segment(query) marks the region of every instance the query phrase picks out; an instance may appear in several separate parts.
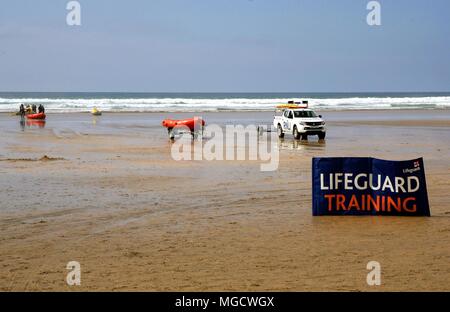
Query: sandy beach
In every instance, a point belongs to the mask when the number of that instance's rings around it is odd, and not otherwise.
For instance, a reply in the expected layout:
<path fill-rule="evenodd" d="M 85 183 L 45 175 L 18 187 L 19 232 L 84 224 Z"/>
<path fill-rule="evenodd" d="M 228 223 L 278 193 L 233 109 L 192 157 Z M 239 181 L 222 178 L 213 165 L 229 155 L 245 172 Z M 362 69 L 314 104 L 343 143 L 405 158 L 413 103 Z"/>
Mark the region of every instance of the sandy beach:
<path fill-rule="evenodd" d="M 171 158 L 171 143 L 159 122 L 166 117 L 182 118 L 193 115 L 188 113 L 112 113 L 97 117 L 82 113 L 48 114 L 46 125 L 30 124 L 20 125 L 18 117 L 0 113 L 0 234 L 0 291 L 19 291 L 135 290 L 144 291 L 347 291 L 400 290 L 413 291 L 436 290 L 450 291 L 450 110 L 392 110 L 388 111 L 321 111 L 327 121 L 328 131 L 326 142 L 320 144 L 315 137 L 306 142 L 295 141 L 290 135 L 279 142 L 280 162 L 277 172 L 261 172 L 259 161 L 176 161 Z M 424 157 L 431 213 L 431 218 L 379 217 L 311 217 L 311 158 L 315 156 L 367 156 L 395 160 Z M 210 124 L 270 124 L 273 114 L 269 112 L 219 112 L 200 114 Z M 366 282 L 366 264 L 372 260 L 378 261 L 382 268 L 382 286 L 370 288 Z M 66 283 L 67 263 L 73 260 L 81 263 L 82 285 L 69 287 Z"/>

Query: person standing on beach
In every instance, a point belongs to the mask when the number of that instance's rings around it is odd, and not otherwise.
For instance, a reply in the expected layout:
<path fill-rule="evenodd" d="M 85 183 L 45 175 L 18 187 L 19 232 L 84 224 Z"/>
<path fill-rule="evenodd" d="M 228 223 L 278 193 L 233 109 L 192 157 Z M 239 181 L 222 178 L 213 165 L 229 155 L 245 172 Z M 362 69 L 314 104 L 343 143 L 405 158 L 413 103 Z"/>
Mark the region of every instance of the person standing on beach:
<path fill-rule="evenodd" d="M 20 115 L 21 117 L 20 122 L 21 130 L 24 131 L 25 129 L 25 113 L 26 115 L 24 104 L 22 103 L 19 108 Z"/>
<path fill-rule="evenodd" d="M 24 118 L 25 114 L 25 108 L 23 104 L 21 104 L 19 110 L 21 118 Z"/>

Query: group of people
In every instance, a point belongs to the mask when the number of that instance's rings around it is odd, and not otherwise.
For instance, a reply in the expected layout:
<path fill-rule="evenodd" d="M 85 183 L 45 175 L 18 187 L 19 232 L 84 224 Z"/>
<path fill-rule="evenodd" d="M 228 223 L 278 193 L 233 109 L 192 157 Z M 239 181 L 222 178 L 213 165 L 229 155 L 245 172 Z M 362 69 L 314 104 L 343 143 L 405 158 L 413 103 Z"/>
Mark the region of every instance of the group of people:
<path fill-rule="evenodd" d="M 29 103 L 25 108 L 24 104 L 21 104 L 19 110 L 21 116 L 25 116 L 26 114 L 45 113 L 45 109 L 43 105 L 41 103 L 38 107 L 34 104 L 30 105 Z"/>

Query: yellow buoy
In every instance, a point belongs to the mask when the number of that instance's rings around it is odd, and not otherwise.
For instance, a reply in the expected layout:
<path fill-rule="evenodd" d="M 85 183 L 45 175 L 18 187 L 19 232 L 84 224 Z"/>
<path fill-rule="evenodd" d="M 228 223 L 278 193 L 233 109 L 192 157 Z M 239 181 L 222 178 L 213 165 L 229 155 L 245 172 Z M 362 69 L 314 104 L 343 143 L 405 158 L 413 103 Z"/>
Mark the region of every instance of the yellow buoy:
<path fill-rule="evenodd" d="M 95 107 L 94 107 L 91 112 L 93 114 L 91 115 L 98 116 L 102 115 L 102 112 L 100 111 Z"/>

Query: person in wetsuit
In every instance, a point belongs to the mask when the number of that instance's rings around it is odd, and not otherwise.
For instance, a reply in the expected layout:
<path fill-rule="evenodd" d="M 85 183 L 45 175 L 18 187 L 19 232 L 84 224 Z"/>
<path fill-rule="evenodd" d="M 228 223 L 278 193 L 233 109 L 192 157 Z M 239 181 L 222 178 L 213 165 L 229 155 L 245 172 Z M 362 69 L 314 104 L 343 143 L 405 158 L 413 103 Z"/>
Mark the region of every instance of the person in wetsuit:
<path fill-rule="evenodd" d="M 35 113 L 36 113 L 36 106 L 34 103 L 32 106 L 32 112 Z"/>
<path fill-rule="evenodd" d="M 45 109 L 43 105 L 41 103 L 38 108 L 38 112 L 41 113 L 45 113 Z"/>
<path fill-rule="evenodd" d="M 19 109 L 20 115 L 22 118 L 25 116 L 25 108 L 23 104 L 21 104 Z"/>

